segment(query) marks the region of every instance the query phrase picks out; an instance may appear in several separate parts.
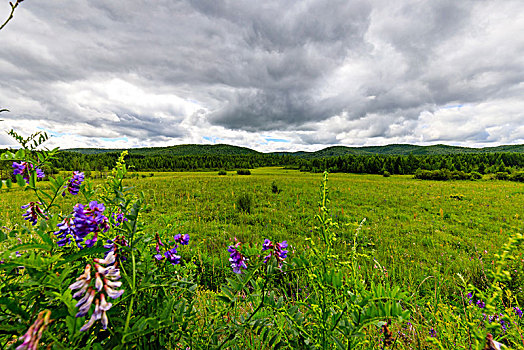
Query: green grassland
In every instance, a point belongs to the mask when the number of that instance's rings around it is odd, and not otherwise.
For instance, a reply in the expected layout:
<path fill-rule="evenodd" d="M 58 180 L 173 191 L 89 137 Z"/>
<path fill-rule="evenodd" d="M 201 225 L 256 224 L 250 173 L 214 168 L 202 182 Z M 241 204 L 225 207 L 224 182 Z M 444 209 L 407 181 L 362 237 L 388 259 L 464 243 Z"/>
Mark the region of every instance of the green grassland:
<path fill-rule="evenodd" d="M 362 249 L 369 258 L 361 258 L 360 267 L 368 276 L 378 276 L 376 269 L 382 267 L 384 279 L 398 282 L 406 291 L 419 293 L 421 297 L 434 294 L 436 289 L 448 300 L 458 295 L 458 272 L 468 281 L 481 288 L 488 282 L 483 269 L 492 264 L 495 255 L 512 232 L 522 232 L 524 212 L 524 184 L 493 180 L 440 182 L 416 180 L 409 176 L 385 177 L 374 175 L 330 174 L 329 193 L 331 211 L 334 221 L 339 223 L 337 253 L 342 257 L 347 256 L 356 226 L 366 217 L 364 228 L 359 237 Z M 183 259 L 194 258 L 201 262 L 202 271 L 208 278 L 199 282 L 212 289 L 230 272 L 226 249 L 234 237 L 245 243 L 260 245 L 265 238 L 279 241 L 287 240 L 290 245 L 290 257 L 308 248 L 306 241 L 315 231 L 320 175 L 279 168 L 258 168 L 249 176 L 240 176 L 233 172 L 221 177 L 214 172 L 190 173 L 145 173 L 138 177 L 126 180 L 126 185 L 144 192 L 148 208 L 143 212 L 146 231 L 159 233 L 165 241 L 177 233 L 190 234 L 192 240 L 191 249 Z M 3 187 L 0 197 L 0 218 L 8 227 L 14 224 L 24 224 L 20 206 L 30 201 L 31 192 L 15 187 L 9 190 Z M 237 207 L 237 198 L 245 193 L 253 198 L 252 213 L 241 212 Z M 524 279 L 515 268 L 511 288 L 522 302 Z M 435 276 L 434 282 L 420 284 L 427 276 Z M 279 193 L 272 192 L 272 183 L 278 185 Z M 516 263 L 522 265 L 524 258 L 521 252 Z"/>

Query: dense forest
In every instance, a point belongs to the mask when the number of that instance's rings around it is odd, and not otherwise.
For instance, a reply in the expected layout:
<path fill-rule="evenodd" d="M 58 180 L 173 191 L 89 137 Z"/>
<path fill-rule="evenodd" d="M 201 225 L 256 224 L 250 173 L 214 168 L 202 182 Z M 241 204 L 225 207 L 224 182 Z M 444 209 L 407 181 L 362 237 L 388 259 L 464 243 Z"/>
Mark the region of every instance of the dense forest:
<path fill-rule="evenodd" d="M 346 147 L 331 147 L 315 152 L 277 153 L 262 153 L 245 148 L 226 145 L 182 145 L 170 147 L 135 149 L 125 158 L 130 171 L 178 171 L 227 170 L 246 169 L 270 166 L 282 166 L 309 172 L 321 172 L 325 170 L 333 172 L 379 174 L 415 174 L 417 170 L 447 170 L 467 173 L 476 172 L 481 174 L 505 172 L 509 173 L 524 169 L 524 153 L 519 152 L 522 146 L 500 146 L 505 152 L 491 152 L 497 148 L 483 149 L 468 149 L 457 147 L 439 145 L 435 146 L 394 145 L 375 147 L 350 148 Z M 77 149 L 61 151 L 52 162 L 51 168 L 45 169 L 49 174 L 61 170 L 80 170 L 88 172 L 104 172 L 111 168 L 120 154 L 120 150 Z M 0 166 L 0 175 L 4 178 L 9 176 L 11 165 L 4 162 Z M 406 151 L 416 151 L 418 154 L 410 153 L 405 155 Z M 367 153 L 373 151 L 377 153 Z"/>

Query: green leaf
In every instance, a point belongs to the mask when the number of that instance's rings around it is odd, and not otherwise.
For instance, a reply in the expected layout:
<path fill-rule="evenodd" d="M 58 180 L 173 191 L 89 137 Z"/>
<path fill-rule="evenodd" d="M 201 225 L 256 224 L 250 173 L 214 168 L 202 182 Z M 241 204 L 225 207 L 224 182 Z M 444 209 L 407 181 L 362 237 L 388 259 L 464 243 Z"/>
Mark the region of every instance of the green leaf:
<path fill-rule="evenodd" d="M 57 263 L 57 267 L 77 260 L 85 256 L 89 255 L 93 255 L 105 252 L 107 249 L 102 246 L 103 247 L 97 247 L 85 248 L 78 252 L 67 256 L 62 259 Z"/>
<path fill-rule="evenodd" d="M 48 245 L 37 243 L 24 243 L 26 244 L 21 244 L 13 247 L 8 250 L 7 251 L 11 253 L 18 251 L 34 250 L 39 249 L 45 250 L 48 251 L 50 250 Z"/>
<path fill-rule="evenodd" d="M 25 157 L 25 150 L 23 149 L 19 149 L 15 154 L 15 158 L 18 159 L 24 159 Z"/>
<path fill-rule="evenodd" d="M 15 155 L 11 152 L 8 151 L 8 152 L 3 153 L 0 157 L 1 160 L 13 160 L 15 159 Z"/>
<path fill-rule="evenodd" d="M 277 340 L 279 336 L 278 332 L 277 334 L 276 334 L 270 339 L 269 343 L 269 347 L 273 347 L 272 346 Z"/>
<path fill-rule="evenodd" d="M 54 247 L 55 244 L 48 234 L 43 231 L 45 230 L 36 230 L 37 233 L 44 243 L 45 242 L 47 245 L 46 251 L 51 251 Z M 41 221 L 41 228 L 45 225 L 45 221 Z"/>
<path fill-rule="evenodd" d="M 18 302 L 14 302 L 14 301 L 6 297 L 0 297 L 0 305 L 4 305 L 7 309 L 13 313 L 22 317 L 22 318 L 27 320 L 29 318 L 29 314 L 19 307 Z"/>
<path fill-rule="evenodd" d="M 25 187 L 26 185 L 25 179 L 21 176 L 23 175 L 17 174 L 16 176 L 16 180 L 17 184 L 21 187 Z"/>
<path fill-rule="evenodd" d="M 34 170 L 30 172 L 29 182 L 29 186 L 33 188 L 36 188 L 36 170 L 35 172 Z"/>
<path fill-rule="evenodd" d="M 226 303 L 231 304 L 232 302 L 232 300 L 228 297 L 224 295 L 219 295 L 221 294 L 215 296 L 220 300 L 224 301 Z"/>

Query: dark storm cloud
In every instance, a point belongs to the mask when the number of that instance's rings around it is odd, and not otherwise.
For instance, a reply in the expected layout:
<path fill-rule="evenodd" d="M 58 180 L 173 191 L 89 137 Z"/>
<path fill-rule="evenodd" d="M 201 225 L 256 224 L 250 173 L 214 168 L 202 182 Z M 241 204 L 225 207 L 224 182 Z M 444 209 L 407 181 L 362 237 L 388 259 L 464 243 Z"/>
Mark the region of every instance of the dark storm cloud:
<path fill-rule="evenodd" d="M 11 126 L 17 121 L 45 121 L 47 127 L 87 136 L 116 137 L 120 135 L 139 140 L 200 139 L 205 136 L 236 138 L 255 143 L 256 133 L 281 132 L 304 144 L 364 144 L 369 142 L 482 141 L 518 142 L 524 135 L 521 97 L 524 92 L 523 4 L 519 1 L 341 1 L 269 1 L 209 0 L 179 1 L 166 0 L 88 1 L 35 1 L 21 4 L 13 21 L 0 34 L 2 53 L 0 57 L 0 106 L 8 106 L 13 112 L 4 118 Z M 509 115 L 506 129 L 497 126 L 501 115 Z M 446 105 L 465 104 L 463 109 L 445 110 Z M 447 131 L 453 125 L 468 125 Z M 476 121 L 464 124 L 463 119 Z"/>

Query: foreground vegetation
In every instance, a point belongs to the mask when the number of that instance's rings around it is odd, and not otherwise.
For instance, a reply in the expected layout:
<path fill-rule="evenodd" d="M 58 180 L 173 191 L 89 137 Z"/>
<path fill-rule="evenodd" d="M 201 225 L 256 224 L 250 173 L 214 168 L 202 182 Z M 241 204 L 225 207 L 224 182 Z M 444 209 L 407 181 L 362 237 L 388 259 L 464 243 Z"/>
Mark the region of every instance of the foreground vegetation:
<path fill-rule="evenodd" d="M 122 158 L 108 179 L 82 183 L 76 196 L 68 192 L 71 183 L 59 176 L 48 182 L 37 182 L 36 173 L 26 181 L 19 175 L 20 188 L 1 189 L 0 206 L 4 228 L 0 243 L 1 259 L 0 340 L 2 345 L 13 344 L 37 320 L 47 327 L 40 342 L 55 348 L 139 347 L 194 348 L 319 348 L 483 348 L 488 332 L 498 341 L 517 348 L 522 346 L 523 260 L 521 248 L 523 184 L 501 181 L 452 182 L 420 181 L 407 176 L 391 176 L 333 174 L 321 182 L 320 198 L 318 193 L 319 175 L 278 168 L 254 169 L 248 177 L 231 172 L 224 177 L 213 173 L 145 173 L 131 179 Z M 112 240 L 123 290 L 107 311 L 108 325 L 105 331 L 96 318 L 101 315 L 94 305 L 79 315 L 70 285 L 83 281 L 80 276 L 88 264 L 94 269 L 93 259 L 103 259 L 107 239 Z M 94 200 L 104 204 L 108 227 L 98 226 L 81 241 L 91 246 L 80 249 L 73 244 L 58 245 L 57 224 L 68 217 L 78 220 L 71 208 L 78 202 L 86 205 Z M 35 226 L 23 220 L 21 206 L 33 200 L 39 194 L 43 215 L 38 214 Z M 48 158 L 36 159 L 29 153 L 3 156 L 13 162 L 29 156 L 37 168 Z M 101 295 L 109 296 L 98 291 L 95 302 L 102 304 Z M 97 322 L 79 331 L 93 317 Z M 190 237 L 189 244 L 182 244 L 182 237 Z"/>

